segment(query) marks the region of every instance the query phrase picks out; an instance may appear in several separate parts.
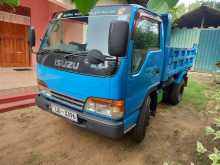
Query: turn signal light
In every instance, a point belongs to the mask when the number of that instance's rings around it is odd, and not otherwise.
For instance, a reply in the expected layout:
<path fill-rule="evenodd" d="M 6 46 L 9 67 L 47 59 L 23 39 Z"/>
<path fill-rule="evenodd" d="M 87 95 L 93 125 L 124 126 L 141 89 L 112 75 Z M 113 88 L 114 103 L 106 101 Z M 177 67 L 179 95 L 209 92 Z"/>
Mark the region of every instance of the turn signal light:
<path fill-rule="evenodd" d="M 109 117 L 116 119 L 123 117 L 124 113 L 124 101 L 122 100 L 111 100 L 107 99 L 95 98 L 91 97 L 86 101 L 85 108 L 83 108 L 87 111 L 93 112 Z"/>

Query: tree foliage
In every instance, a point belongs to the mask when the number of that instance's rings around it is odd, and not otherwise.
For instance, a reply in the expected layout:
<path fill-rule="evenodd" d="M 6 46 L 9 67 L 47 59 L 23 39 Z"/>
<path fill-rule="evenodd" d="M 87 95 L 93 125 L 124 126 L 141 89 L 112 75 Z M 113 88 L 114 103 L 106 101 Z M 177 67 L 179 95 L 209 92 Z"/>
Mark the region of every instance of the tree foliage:
<path fill-rule="evenodd" d="M 96 4 L 98 0 L 72 0 L 73 3 L 75 3 L 77 9 L 78 8 L 82 14 L 88 14 L 88 13 Z"/>
<path fill-rule="evenodd" d="M 173 19 L 172 19 L 175 23 L 175 19 L 176 20 L 186 13 L 187 11 L 187 7 L 183 4 L 179 4 L 177 5 L 169 10 L 169 11 L 172 15 Z"/>
<path fill-rule="evenodd" d="M 17 6 L 19 5 L 19 0 L 0 0 L 0 5 L 4 5 Z"/>
<path fill-rule="evenodd" d="M 165 13 L 168 12 L 175 7 L 178 2 L 178 0 L 149 0 L 149 2 L 147 4 L 147 8 L 155 12 L 161 13 Z"/>
<path fill-rule="evenodd" d="M 154 34 L 156 33 L 151 32 L 147 32 L 147 33 L 142 31 L 139 29 L 137 29 L 134 35 L 134 39 L 135 41 L 134 45 L 134 49 L 141 49 L 148 50 L 150 48 L 155 46 L 156 44 L 157 46 L 158 40 L 158 35 Z"/>

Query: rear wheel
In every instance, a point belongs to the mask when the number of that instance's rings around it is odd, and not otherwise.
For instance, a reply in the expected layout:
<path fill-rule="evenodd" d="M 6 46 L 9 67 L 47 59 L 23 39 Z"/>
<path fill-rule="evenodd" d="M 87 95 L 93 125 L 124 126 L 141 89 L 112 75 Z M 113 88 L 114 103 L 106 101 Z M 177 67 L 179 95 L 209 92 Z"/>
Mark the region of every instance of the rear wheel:
<path fill-rule="evenodd" d="M 158 98 L 156 90 L 155 92 L 154 92 L 150 95 L 151 99 L 150 108 L 150 112 L 151 116 L 155 116 L 156 114 L 158 102 Z"/>
<path fill-rule="evenodd" d="M 136 127 L 134 128 L 133 133 L 133 138 L 136 142 L 140 142 L 144 139 L 146 130 L 146 128 L 149 124 L 150 117 L 151 113 L 150 109 L 152 100 L 150 96 L 149 96 L 145 99 L 144 103 L 141 108 L 139 116 Z"/>
<path fill-rule="evenodd" d="M 177 105 L 182 99 L 182 98 L 184 91 L 184 79 L 181 83 L 177 84 L 173 84 L 169 92 L 170 92 L 169 99 L 169 103 L 173 105 Z"/>
<path fill-rule="evenodd" d="M 169 104 L 169 99 L 170 95 L 169 97 L 170 92 L 170 88 L 171 90 L 170 86 L 168 86 L 164 89 L 163 96 L 163 102 L 167 104 Z"/>

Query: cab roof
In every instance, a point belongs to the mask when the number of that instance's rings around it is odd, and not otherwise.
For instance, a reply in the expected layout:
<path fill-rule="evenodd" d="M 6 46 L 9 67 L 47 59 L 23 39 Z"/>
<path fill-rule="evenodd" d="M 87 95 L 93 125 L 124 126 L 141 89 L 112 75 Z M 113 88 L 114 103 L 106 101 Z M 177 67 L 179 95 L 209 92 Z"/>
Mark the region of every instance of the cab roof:
<path fill-rule="evenodd" d="M 160 15 L 156 13 L 151 11 L 145 7 L 137 4 L 115 4 L 113 5 L 103 5 L 97 6 L 95 7 L 91 10 L 89 15 L 93 14 L 94 15 L 108 15 L 113 14 L 117 15 L 119 10 L 124 10 L 124 14 L 131 14 L 129 13 L 134 12 L 140 9 L 147 11 L 150 14 L 156 16 L 160 16 Z M 81 16 L 85 16 L 87 15 L 82 15 L 78 9 L 71 9 L 73 10 L 68 10 L 55 13 L 54 12 L 53 18 L 57 18 L 57 20 L 60 16 L 62 18 L 73 17 Z M 106 11 L 106 12 L 103 10 L 101 9 L 105 9 Z"/>

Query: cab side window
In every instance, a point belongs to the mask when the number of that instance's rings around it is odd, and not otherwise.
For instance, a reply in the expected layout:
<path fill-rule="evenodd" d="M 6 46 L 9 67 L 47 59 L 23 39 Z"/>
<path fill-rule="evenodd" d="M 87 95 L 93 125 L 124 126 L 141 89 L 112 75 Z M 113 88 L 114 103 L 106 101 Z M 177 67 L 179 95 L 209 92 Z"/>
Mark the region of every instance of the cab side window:
<path fill-rule="evenodd" d="M 160 23 L 149 18 L 143 17 L 141 17 L 137 19 L 136 22 L 134 29 L 133 37 L 134 41 L 133 51 L 132 66 L 132 72 L 134 73 L 138 72 L 144 61 L 146 55 L 149 50 L 159 50 L 160 48 Z"/>

